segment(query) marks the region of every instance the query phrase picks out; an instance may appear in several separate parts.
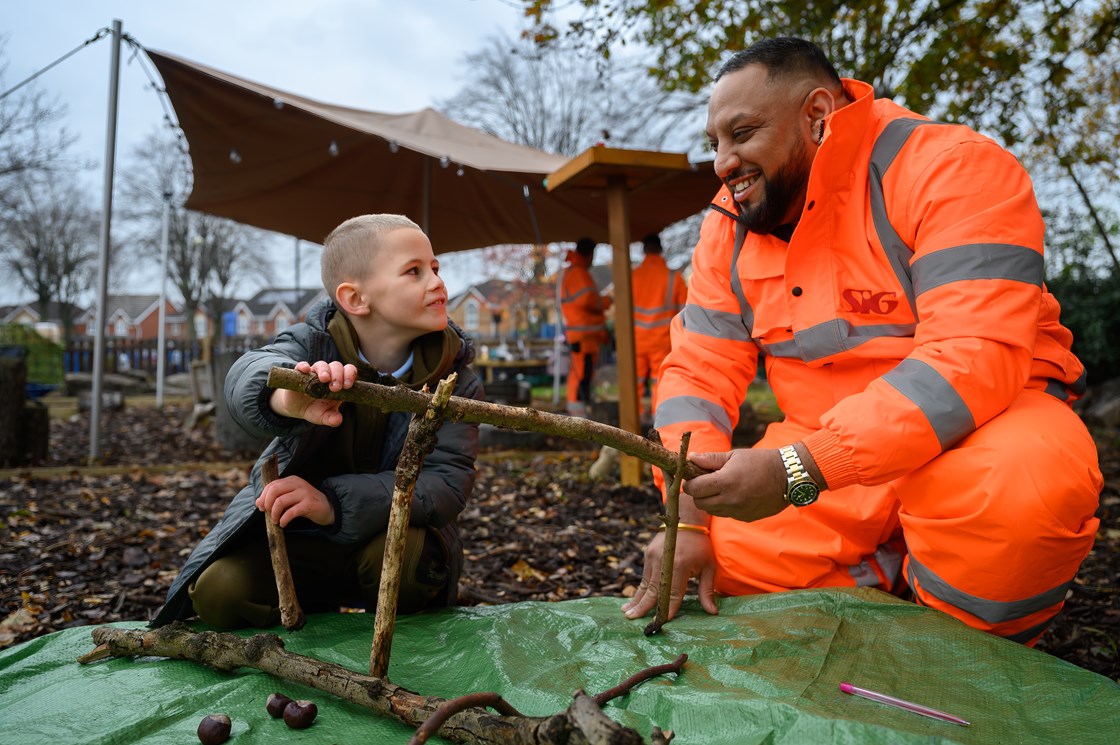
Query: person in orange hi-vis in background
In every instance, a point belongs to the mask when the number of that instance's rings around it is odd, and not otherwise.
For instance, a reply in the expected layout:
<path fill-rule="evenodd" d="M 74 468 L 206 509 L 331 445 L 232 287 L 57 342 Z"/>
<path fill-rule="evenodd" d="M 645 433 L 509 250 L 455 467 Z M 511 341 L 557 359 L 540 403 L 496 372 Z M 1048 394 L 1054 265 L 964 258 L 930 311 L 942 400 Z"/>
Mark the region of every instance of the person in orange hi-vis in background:
<path fill-rule="evenodd" d="M 868 586 L 903 595 L 988 633 L 1033 646 L 1055 618 L 1095 537 L 1102 478 L 1092 437 L 1070 404 L 1085 391 L 1084 366 L 1071 351 L 1072 335 L 1059 321 L 1059 304 L 1043 282 L 1043 221 L 1028 173 L 1008 151 L 965 126 L 934 122 L 875 95 L 869 84 L 840 77 L 818 46 L 796 38 L 764 39 L 731 56 L 717 75 L 709 102 L 707 132 L 721 182 L 694 253 L 686 309 L 672 322 L 672 349 L 661 369 L 654 424 L 670 452 L 689 431 L 693 463 L 708 472 L 683 484 L 669 615 L 676 613 L 690 578 L 697 577 L 700 606 L 717 613 L 715 597 L 828 586 Z M 771 425 L 753 448 L 730 450 L 738 409 L 761 361 L 784 419 Z M 659 532 L 647 547 L 641 585 L 622 611 L 632 619 L 656 607 L 664 537 Z"/>
<path fill-rule="evenodd" d="M 651 233 L 643 239 L 643 262 L 632 270 L 632 288 L 636 368 L 640 399 L 643 390 L 648 384 L 651 403 L 656 393 L 659 368 L 671 348 L 670 325 L 673 317 L 684 308 L 687 296 L 687 287 L 680 272 L 670 269 L 662 255 L 663 249 L 659 236 Z M 643 405 L 642 416 L 647 415 Z"/>
<path fill-rule="evenodd" d="M 565 329 L 565 339 L 571 352 L 567 386 L 567 412 L 574 416 L 586 416 L 591 392 L 591 381 L 598 359 L 600 347 L 610 339 L 606 324 L 605 311 L 611 304 L 611 297 L 601 294 L 590 271 L 596 244 L 591 238 L 585 237 L 577 240 L 576 248 L 568 252 L 561 285 L 561 308 Z"/>

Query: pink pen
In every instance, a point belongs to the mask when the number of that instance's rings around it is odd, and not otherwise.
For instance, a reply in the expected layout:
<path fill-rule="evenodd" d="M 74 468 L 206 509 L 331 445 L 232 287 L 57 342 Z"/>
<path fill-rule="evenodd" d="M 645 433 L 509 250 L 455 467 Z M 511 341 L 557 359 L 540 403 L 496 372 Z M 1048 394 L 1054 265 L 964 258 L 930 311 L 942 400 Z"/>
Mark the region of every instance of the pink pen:
<path fill-rule="evenodd" d="M 861 688 L 845 682 L 841 682 L 839 687 L 842 692 L 858 696 L 894 707 L 909 711 L 928 717 L 964 726 L 970 726 L 970 722 L 963 719 L 935 709 L 873 691 Z"/>

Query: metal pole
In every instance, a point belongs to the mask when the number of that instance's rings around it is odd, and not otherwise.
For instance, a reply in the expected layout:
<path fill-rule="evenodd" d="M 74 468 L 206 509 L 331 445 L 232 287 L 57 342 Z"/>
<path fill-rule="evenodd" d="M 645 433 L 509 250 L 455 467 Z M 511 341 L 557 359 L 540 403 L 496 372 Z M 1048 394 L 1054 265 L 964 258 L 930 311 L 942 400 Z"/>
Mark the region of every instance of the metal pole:
<path fill-rule="evenodd" d="M 564 269 L 564 257 L 562 252 L 557 270 L 556 291 L 556 321 L 554 325 L 553 364 L 553 398 L 552 402 L 555 407 L 559 402 L 560 360 L 561 356 L 563 335 L 562 288 Z"/>
<path fill-rule="evenodd" d="M 103 213 L 100 236 L 98 284 L 91 409 L 89 461 L 94 464 L 100 455 L 99 435 L 104 369 L 106 311 L 110 245 L 110 234 L 115 157 L 115 144 L 117 120 L 120 56 L 122 32 L 122 22 L 115 18 L 112 23 L 111 65 L 109 83 L 109 94 L 104 175 Z"/>
<path fill-rule="evenodd" d="M 156 408 L 162 411 L 164 404 L 164 394 L 166 351 L 165 314 L 166 299 L 167 267 L 169 247 L 169 228 L 172 192 L 168 191 L 163 193 L 164 199 L 163 220 L 161 242 L 161 283 L 158 316 L 158 339 L 157 348 L 158 352 L 156 386 Z"/>
<path fill-rule="evenodd" d="M 295 297 L 293 301 L 293 305 L 297 305 L 300 295 L 300 274 L 301 264 L 300 257 L 301 239 L 298 237 L 295 238 Z M 298 308 L 294 308 L 295 311 L 298 312 Z"/>
<path fill-rule="evenodd" d="M 423 162 L 423 187 L 422 202 L 421 209 L 422 217 L 421 226 L 424 232 L 431 241 L 430 217 L 431 166 L 432 158 L 425 156 Z"/>

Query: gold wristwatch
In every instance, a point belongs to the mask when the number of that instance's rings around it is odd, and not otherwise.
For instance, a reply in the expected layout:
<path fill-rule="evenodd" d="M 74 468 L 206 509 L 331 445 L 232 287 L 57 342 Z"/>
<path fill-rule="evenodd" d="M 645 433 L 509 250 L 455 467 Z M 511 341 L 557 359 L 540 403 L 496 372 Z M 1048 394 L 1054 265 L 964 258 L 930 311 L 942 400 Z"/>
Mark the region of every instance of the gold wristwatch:
<path fill-rule="evenodd" d="M 797 507 L 804 507 L 818 500 L 820 488 L 808 473 L 795 448 L 791 444 L 778 449 L 783 461 L 787 476 L 787 485 L 784 497 L 786 501 Z"/>

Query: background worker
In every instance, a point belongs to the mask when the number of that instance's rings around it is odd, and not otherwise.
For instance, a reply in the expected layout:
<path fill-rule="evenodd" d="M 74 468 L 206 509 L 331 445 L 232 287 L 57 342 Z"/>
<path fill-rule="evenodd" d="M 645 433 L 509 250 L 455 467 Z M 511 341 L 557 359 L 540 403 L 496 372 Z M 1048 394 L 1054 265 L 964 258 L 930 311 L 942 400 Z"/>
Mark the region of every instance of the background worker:
<path fill-rule="evenodd" d="M 590 237 L 580 238 L 574 250 L 568 252 L 561 287 L 561 307 L 565 328 L 565 339 L 571 352 L 567 386 L 567 412 L 574 416 L 586 416 L 591 392 L 591 382 L 601 346 L 610 339 L 606 324 L 605 311 L 612 303 L 609 296 L 601 295 L 590 271 L 596 244 Z"/>
<path fill-rule="evenodd" d="M 635 352 L 639 401 L 649 392 L 651 405 L 656 393 L 659 367 L 671 348 L 670 325 L 673 318 L 684 308 L 687 297 L 687 288 L 680 272 L 670 269 L 662 255 L 663 250 L 659 235 L 649 234 L 643 240 L 644 259 L 632 272 L 632 289 L 634 321 Z M 642 406 L 641 416 L 651 413 Z"/>
<path fill-rule="evenodd" d="M 840 78 L 820 48 L 804 39 L 765 39 L 732 56 L 717 74 L 709 104 L 707 132 L 722 183 L 695 248 L 687 307 L 672 323 L 673 348 L 661 369 L 655 423 L 670 452 L 690 430 L 692 461 L 711 472 L 685 482 L 679 516 L 689 526 L 678 537 L 670 615 L 676 612 L 690 576 L 699 578 L 699 602 L 707 612 L 716 613 L 715 594 L 735 595 L 830 586 L 869 586 L 902 593 L 988 633 L 1032 645 L 1053 621 L 1095 537 L 1101 477 L 1094 441 L 1070 405 L 1085 389 L 1084 367 L 1071 350 L 1072 334 L 1059 323 L 1059 305 L 1043 283 L 1044 225 L 1028 174 L 1009 151 L 966 127 L 931 121 L 875 95 L 870 84 Z M 783 415 L 752 449 L 729 449 L 738 408 L 761 360 Z M 647 548 L 642 584 L 622 611 L 634 619 L 656 605 L 664 536 L 658 534 Z"/>

